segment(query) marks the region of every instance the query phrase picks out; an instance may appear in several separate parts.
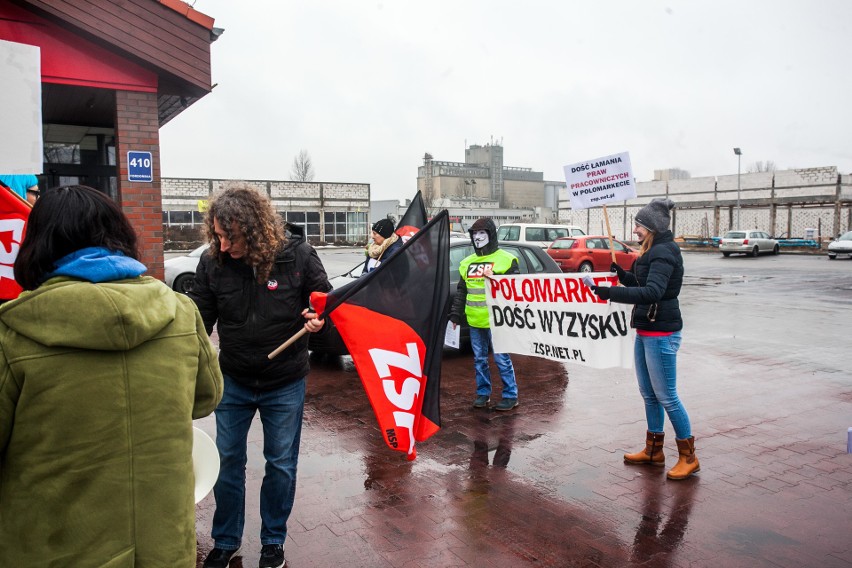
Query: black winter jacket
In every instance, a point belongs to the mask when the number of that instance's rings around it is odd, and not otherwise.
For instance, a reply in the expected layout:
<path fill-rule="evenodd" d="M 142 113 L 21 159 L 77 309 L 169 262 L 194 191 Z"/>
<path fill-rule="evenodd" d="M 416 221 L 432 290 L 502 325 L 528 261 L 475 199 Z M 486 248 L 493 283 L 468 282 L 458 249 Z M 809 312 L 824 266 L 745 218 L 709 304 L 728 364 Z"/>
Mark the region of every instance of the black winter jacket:
<path fill-rule="evenodd" d="M 309 370 L 308 357 L 308 336 L 303 336 L 274 359 L 268 360 L 267 355 L 303 327 L 305 321 L 300 311 L 309 306 L 309 296 L 312 291 L 328 292 L 331 288 L 324 268 L 316 252 L 305 240 L 301 227 L 289 226 L 291 234 L 287 244 L 278 255 L 268 281 L 262 284 L 257 282 L 252 268 L 241 260 L 235 260 L 227 256 L 221 265 L 207 253 L 202 255 L 189 296 L 194 300 L 201 314 L 208 334 L 216 323 L 219 337 L 219 360 L 222 372 L 244 385 L 262 390 L 277 388 L 307 375 Z"/>
<path fill-rule="evenodd" d="M 678 297 L 683 281 L 683 261 L 680 249 L 674 241 L 671 231 L 655 234 L 653 244 L 650 249 L 635 262 L 632 272 L 627 272 L 620 280 L 624 287 L 610 287 L 609 292 L 609 299 L 614 302 L 634 304 L 631 326 L 639 330 L 670 332 L 680 331 L 683 326 Z"/>

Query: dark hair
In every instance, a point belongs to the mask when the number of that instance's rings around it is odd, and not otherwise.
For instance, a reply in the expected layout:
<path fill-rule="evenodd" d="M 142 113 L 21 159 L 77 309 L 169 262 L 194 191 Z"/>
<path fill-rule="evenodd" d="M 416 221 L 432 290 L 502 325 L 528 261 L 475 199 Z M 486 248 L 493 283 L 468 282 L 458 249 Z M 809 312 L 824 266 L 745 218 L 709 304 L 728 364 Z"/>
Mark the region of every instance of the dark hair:
<path fill-rule="evenodd" d="M 91 187 L 80 185 L 69 185 L 45 191 L 32 207 L 26 227 L 26 234 L 19 251 L 14 266 L 15 279 L 26 290 L 34 290 L 42 283 L 46 275 L 55 270 L 56 261 L 78 250 L 90 247 L 100 247 L 119 252 L 138 261 L 137 236 L 127 217 L 109 196 Z"/>

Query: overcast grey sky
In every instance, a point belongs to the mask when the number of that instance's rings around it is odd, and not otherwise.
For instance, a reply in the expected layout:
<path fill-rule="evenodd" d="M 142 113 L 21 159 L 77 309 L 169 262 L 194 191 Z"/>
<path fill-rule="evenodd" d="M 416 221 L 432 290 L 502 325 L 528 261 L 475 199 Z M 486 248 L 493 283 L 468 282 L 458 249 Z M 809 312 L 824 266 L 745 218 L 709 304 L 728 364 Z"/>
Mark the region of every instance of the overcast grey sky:
<path fill-rule="evenodd" d="M 852 173 L 852 74 L 848 65 L 852 49 L 852 3 L 847 0 L 672 0 L 569 0 L 379 1 L 195 0 L 194 8 L 214 18 L 225 32 L 212 46 L 213 91 L 160 130 L 163 176 L 289 180 L 292 161 L 302 148 L 311 153 L 317 181 L 370 183 L 373 199 L 409 198 L 416 192 L 416 172 L 426 151 L 439 160 L 463 161 L 465 145 L 503 141 L 506 165 L 543 171 L 546 179 L 564 181 L 562 165 L 628 150 L 638 180 L 651 180 L 655 169 L 678 167 L 697 177 L 737 173 L 734 145 L 743 148 L 743 172 L 756 161 L 773 161 L 779 169 L 836 165 L 842 173 Z"/>

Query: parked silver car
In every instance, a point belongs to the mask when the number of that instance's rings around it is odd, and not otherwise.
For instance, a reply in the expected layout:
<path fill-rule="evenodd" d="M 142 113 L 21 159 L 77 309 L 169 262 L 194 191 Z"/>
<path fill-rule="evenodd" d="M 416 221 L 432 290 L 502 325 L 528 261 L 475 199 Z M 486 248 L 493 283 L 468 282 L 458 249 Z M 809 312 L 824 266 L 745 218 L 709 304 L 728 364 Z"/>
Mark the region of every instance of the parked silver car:
<path fill-rule="evenodd" d="M 778 241 L 772 238 L 768 233 L 754 229 L 747 230 L 733 230 L 726 233 L 720 242 L 719 248 L 725 258 L 734 253 L 739 253 L 756 257 L 762 253 L 770 253 L 775 255 L 779 254 L 780 247 Z"/>
<path fill-rule="evenodd" d="M 843 254 L 847 255 L 852 259 L 852 230 L 843 234 L 836 239 L 829 243 L 827 252 L 828 258 L 832 260 L 837 258 L 838 255 Z"/>

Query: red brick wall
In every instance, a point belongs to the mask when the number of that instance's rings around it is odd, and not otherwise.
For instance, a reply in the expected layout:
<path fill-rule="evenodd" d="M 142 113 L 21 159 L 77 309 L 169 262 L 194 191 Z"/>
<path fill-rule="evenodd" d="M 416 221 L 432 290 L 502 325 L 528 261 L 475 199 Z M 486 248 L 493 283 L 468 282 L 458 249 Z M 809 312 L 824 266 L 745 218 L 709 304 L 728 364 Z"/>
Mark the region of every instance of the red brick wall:
<path fill-rule="evenodd" d="M 115 124 L 117 140 L 116 149 L 119 176 L 118 181 L 118 193 L 120 206 L 133 224 L 139 239 L 140 261 L 148 267 L 147 275 L 162 279 L 163 273 L 162 205 L 160 175 L 159 146 L 159 129 L 156 93 L 116 91 L 116 117 Z M 153 163 L 153 181 L 149 183 L 128 182 L 127 151 L 140 151 L 151 152 Z"/>

